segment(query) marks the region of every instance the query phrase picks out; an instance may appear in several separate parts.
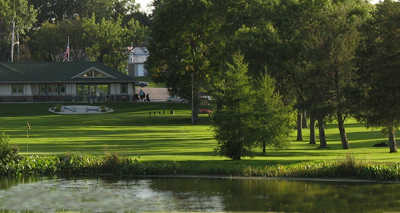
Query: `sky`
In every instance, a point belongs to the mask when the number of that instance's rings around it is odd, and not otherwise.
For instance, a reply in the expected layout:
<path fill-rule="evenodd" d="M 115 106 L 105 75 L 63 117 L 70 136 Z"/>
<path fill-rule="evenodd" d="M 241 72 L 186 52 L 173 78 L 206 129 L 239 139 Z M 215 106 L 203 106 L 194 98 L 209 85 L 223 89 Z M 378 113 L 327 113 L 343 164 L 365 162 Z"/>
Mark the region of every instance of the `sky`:
<path fill-rule="evenodd" d="M 148 13 L 151 11 L 151 10 L 152 9 L 147 6 L 153 1 L 151 0 L 136 0 L 135 2 L 140 4 L 141 6 L 141 10 L 142 10 Z"/>

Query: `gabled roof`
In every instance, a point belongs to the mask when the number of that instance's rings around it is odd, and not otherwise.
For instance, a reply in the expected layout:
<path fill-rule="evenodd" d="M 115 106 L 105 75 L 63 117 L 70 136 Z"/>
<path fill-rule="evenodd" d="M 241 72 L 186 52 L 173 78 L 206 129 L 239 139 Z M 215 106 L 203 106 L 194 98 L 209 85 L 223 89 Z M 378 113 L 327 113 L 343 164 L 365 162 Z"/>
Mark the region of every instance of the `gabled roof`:
<path fill-rule="evenodd" d="M 136 55 L 144 55 L 148 56 L 149 55 L 149 51 L 148 51 L 147 47 L 136 47 L 131 50 L 131 54 Z"/>
<path fill-rule="evenodd" d="M 0 83 L 41 83 L 61 82 L 68 83 L 90 82 L 103 83 L 115 83 L 134 82 L 134 79 L 126 75 L 100 63 L 90 62 L 70 62 L 66 63 L 0 63 Z M 81 78 L 78 76 L 92 70 L 106 74 L 100 78 L 95 77 L 91 78 Z"/>

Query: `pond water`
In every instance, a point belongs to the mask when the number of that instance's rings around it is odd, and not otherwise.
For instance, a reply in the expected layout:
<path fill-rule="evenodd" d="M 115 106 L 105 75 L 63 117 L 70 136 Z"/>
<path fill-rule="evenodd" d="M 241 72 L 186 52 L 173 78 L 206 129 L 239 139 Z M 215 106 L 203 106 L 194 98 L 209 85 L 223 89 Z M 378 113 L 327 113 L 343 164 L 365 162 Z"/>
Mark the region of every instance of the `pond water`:
<path fill-rule="evenodd" d="M 183 179 L 160 178 L 158 179 L 112 180 L 104 179 L 82 179 L 78 180 L 60 179 L 30 179 L 10 180 L 4 179 L 0 181 L 0 212 L 353 212 L 393 212 L 400 211 L 400 184 L 311 182 L 280 180 L 250 179 L 199 179 L 195 178 Z"/>

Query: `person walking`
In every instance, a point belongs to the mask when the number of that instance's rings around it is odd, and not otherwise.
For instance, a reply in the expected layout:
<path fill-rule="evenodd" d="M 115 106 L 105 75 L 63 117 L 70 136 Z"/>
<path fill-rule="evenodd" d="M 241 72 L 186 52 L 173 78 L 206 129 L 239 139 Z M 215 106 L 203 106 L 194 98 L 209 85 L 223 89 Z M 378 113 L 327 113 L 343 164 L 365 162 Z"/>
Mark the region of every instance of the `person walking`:
<path fill-rule="evenodd" d="M 141 88 L 139 92 L 140 100 L 143 101 L 144 101 L 146 96 L 143 90 Z"/>

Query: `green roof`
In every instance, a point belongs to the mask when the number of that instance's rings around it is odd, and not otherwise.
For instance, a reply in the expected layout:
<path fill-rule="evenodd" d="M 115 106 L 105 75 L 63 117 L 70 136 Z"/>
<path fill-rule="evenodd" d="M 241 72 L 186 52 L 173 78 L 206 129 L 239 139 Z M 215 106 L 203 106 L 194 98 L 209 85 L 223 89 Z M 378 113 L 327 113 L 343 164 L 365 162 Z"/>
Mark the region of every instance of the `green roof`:
<path fill-rule="evenodd" d="M 0 63 L 0 83 L 49 83 L 53 82 L 78 83 L 90 82 L 97 83 L 119 83 L 134 82 L 134 79 L 123 73 L 114 70 L 100 63 L 90 62 L 68 62 L 66 63 Z M 88 70 L 95 70 L 107 74 L 106 77 L 96 78 L 81 78 L 76 76 Z"/>

